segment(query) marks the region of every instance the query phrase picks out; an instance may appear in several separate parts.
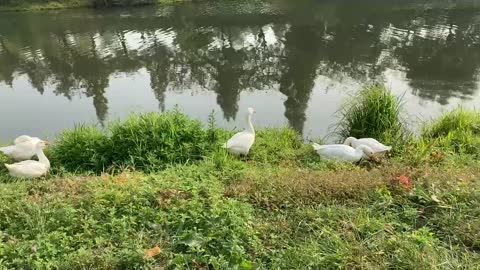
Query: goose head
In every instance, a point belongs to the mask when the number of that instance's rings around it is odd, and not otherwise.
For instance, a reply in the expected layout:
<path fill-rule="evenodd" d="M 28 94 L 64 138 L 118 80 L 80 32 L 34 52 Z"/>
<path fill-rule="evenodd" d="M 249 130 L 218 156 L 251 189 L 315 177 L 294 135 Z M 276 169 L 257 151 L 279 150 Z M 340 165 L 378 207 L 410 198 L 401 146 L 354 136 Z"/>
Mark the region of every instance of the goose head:
<path fill-rule="evenodd" d="M 47 146 L 48 145 L 49 145 L 48 141 L 44 141 L 42 140 L 40 141 L 35 145 L 37 150 L 44 150 Z"/>
<path fill-rule="evenodd" d="M 358 139 L 354 137 L 349 137 L 345 139 L 344 144 L 345 145 L 347 145 L 352 146 L 353 142 L 354 142 Z"/>
<path fill-rule="evenodd" d="M 247 111 L 249 115 L 252 115 L 257 112 L 256 111 L 254 108 L 250 107 L 247 109 Z"/>
<path fill-rule="evenodd" d="M 356 149 L 361 151 L 363 152 L 363 156 L 368 159 L 372 158 L 374 155 L 374 151 L 369 147 L 365 145 L 361 145 L 356 148 Z"/>

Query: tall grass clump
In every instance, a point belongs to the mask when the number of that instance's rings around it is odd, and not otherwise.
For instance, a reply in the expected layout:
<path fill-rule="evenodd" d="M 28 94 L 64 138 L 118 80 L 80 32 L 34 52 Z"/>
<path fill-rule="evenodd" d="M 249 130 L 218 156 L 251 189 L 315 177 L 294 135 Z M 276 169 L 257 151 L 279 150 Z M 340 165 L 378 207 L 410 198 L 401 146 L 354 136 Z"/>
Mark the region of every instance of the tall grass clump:
<path fill-rule="evenodd" d="M 378 84 L 365 86 L 359 93 L 355 95 L 343 105 L 339 112 L 341 118 L 337 128 L 337 133 L 343 140 L 351 136 L 358 138 L 370 137 L 392 144 L 399 141 L 405 137 L 405 126 L 401 116 L 402 110 L 402 99 L 395 96 L 392 92 L 382 85 Z"/>
<path fill-rule="evenodd" d="M 203 128 L 200 122 L 192 119 L 177 110 L 163 113 L 155 113 L 133 114 L 125 121 L 112 123 L 103 132 L 92 126 L 80 126 L 62 133 L 51 150 L 50 154 L 55 164 L 62 166 L 68 171 L 92 171 L 97 173 L 118 168 L 122 169 L 127 167 L 145 171 L 157 171 L 173 164 L 181 164 L 200 160 L 211 151 L 219 146 L 217 133 L 219 132 L 215 127 Z"/>
<path fill-rule="evenodd" d="M 422 137 L 424 140 L 431 141 L 435 140 L 435 145 L 446 150 L 452 151 L 456 153 L 477 154 L 480 150 L 480 113 L 476 111 L 468 111 L 461 107 L 460 107 L 452 111 L 447 112 L 431 122 L 424 125 L 422 129 Z"/>
<path fill-rule="evenodd" d="M 192 119 L 177 110 L 172 111 L 160 114 L 155 113 L 137 114 L 132 115 L 124 122 L 117 122 L 110 126 L 109 130 L 111 134 L 110 139 L 112 145 L 110 154 L 112 158 L 112 162 L 122 166 L 131 166 L 141 170 L 148 171 L 166 167 L 166 165 L 176 163 L 186 163 L 190 161 L 200 160 L 215 144 L 215 138 L 210 135 L 207 130 L 203 128 L 200 122 Z"/>
<path fill-rule="evenodd" d="M 300 151 L 304 146 L 302 136 L 291 128 L 287 127 L 281 128 L 269 128 L 257 131 L 255 144 L 252 148 L 251 158 L 256 161 L 262 163 L 278 164 L 282 161 L 295 161 L 300 153 Z"/>
<path fill-rule="evenodd" d="M 110 150 L 109 138 L 95 126 L 79 125 L 70 130 L 68 128 L 57 137 L 54 145 L 48 149 L 48 154 L 54 166 L 58 167 L 62 167 L 68 171 L 73 172 L 80 172 L 93 171 L 98 172 L 103 171 L 105 167 L 109 166 L 111 161 L 106 155 Z"/>

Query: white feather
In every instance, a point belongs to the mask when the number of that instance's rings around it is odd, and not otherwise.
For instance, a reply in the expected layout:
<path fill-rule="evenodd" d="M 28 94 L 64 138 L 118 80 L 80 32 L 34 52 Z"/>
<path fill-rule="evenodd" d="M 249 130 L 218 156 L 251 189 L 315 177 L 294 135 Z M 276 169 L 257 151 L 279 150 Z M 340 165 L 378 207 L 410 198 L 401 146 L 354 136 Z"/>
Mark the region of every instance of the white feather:
<path fill-rule="evenodd" d="M 47 174 L 50 167 L 50 163 L 49 161 L 43 152 L 43 148 L 45 147 L 45 142 L 41 141 L 35 145 L 35 152 L 39 159 L 39 161 L 30 160 L 22 161 L 17 163 L 11 164 L 5 164 L 5 166 L 8 170 L 11 176 L 15 177 L 24 178 L 35 178 L 40 177 Z"/>
<path fill-rule="evenodd" d="M 33 137 L 26 135 L 22 135 L 18 137 L 14 140 L 14 143 L 15 145 L 18 144 L 29 141 L 31 141 L 35 144 L 39 142 L 41 140 L 37 137 Z"/>
<path fill-rule="evenodd" d="M 17 161 L 28 160 L 32 158 L 36 153 L 35 151 L 35 147 L 36 143 L 39 143 L 35 140 L 30 140 L 28 141 L 20 142 L 17 144 L 5 147 L 0 148 L 0 152 L 2 152 L 9 157 Z"/>
<path fill-rule="evenodd" d="M 352 146 L 353 148 L 357 148 L 358 146 L 363 145 L 370 147 L 376 155 L 383 155 L 387 152 L 391 150 L 392 148 L 391 146 L 387 146 L 377 141 L 376 139 L 372 138 L 365 138 L 357 139 L 353 137 L 350 137 L 345 140 L 344 144 Z"/>
<path fill-rule="evenodd" d="M 374 152 L 367 146 L 360 146 L 355 149 L 350 146 L 341 144 L 321 145 L 314 143 L 312 146 L 317 153 L 322 157 L 326 159 L 350 162 L 357 162 L 364 158 L 370 157 Z"/>
<path fill-rule="evenodd" d="M 248 155 L 251 148 L 255 141 L 255 131 L 253 125 L 251 121 L 251 117 L 255 110 L 249 107 L 247 117 L 247 122 L 248 128 L 244 131 L 238 133 L 231 137 L 226 143 L 221 146 L 231 153 L 237 155 Z"/>

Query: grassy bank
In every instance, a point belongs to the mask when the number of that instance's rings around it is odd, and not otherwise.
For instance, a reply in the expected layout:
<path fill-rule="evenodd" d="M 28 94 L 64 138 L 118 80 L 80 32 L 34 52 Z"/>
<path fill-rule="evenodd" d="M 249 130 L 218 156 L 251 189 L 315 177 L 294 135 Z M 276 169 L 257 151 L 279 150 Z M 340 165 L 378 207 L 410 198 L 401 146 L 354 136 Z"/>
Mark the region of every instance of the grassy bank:
<path fill-rule="evenodd" d="M 49 10 L 57 9 L 78 8 L 82 8 L 93 7 L 93 2 L 90 0 L 63 0 L 59 1 L 10 1 L 0 2 L 0 11 L 28 11 Z"/>
<path fill-rule="evenodd" d="M 191 0 L 54 0 L 50 1 L 32 0 L 10 1 L 12 0 L 0 0 L 0 11 L 28 11 L 51 10 L 60 9 L 83 8 L 103 8 L 123 6 L 155 5 L 158 4 L 166 4 L 178 2 L 186 2 Z"/>
<path fill-rule="evenodd" d="M 288 128 L 260 130 L 250 156 L 245 160 L 228 155 L 220 146 L 233 132 L 215 127 L 213 119 L 206 128 L 178 111 L 161 114 L 136 115 L 124 122 L 114 123 L 104 131 L 84 126 L 63 132 L 47 154 L 52 160 L 53 174 L 46 179 L 31 181 L 14 180 L 0 173 L 0 264 L 6 268 L 25 269 L 341 269 L 474 269 L 480 268 L 480 164 L 474 147 L 479 147 L 478 121 L 480 113 L 458 109 L 426 124 L 420 137 L 404 136 L 400 149 L 381 162 L 363 162 L 357 165 L 328 162 L 319 158 L 297 133 Z M 386 125 L 379 136 L 391 136 L 391 126 Z"/>

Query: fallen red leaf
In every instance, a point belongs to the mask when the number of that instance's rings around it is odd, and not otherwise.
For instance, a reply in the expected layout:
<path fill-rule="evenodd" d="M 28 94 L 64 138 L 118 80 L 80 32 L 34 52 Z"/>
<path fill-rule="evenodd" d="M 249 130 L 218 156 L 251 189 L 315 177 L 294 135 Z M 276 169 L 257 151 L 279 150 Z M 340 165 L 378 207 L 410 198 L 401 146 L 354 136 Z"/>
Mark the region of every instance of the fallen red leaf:
<path fill-rule="evenodd" d="M 161 250 L 160 247 L 156 246 L 154 247 L 149 249 L 145 252 L 145 256 L 148 257 L 153 257 L 159 254 L 160 252 L 161 254 Z"/>
<path fill-rule="evenodd" d="M 408 178 L 408 177 L 404 175 L 400 175 L 398 178 L 399 182 L 402 186 L 408 190 L 411 190 L 412 188 L 412 186 L 410 178 Z"/>

